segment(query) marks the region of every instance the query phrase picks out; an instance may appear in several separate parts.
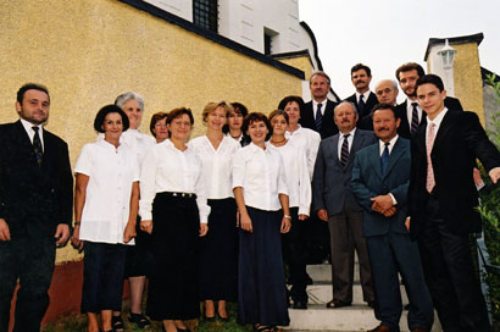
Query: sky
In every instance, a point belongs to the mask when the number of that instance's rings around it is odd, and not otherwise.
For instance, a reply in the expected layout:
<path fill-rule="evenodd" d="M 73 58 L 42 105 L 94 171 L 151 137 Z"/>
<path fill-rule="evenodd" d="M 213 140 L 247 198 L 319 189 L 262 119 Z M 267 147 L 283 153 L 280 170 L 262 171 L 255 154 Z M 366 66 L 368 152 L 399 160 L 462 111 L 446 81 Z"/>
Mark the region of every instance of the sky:
<path fill-rule="evenodd" d="M 342 99 L 355 92 L 350 80 L 350 68 L 355 64 L 361 62 L 369 66 L 372 71 L 372 90 L 378 80 L 389 78 L 394 79 L 395 69 L 401 64 L 411 61 L 418 62 L 426 68 L 424 57 L 429 38 L 441 38 L 470 35 L 482 32 L 485 36 L 479 47 L 480 62 L 482 66 L 500 75 L 500 0 L 374 0 L 299 0 L 299 18 L 308 24 L 316 36 L 319 54 L 324 70 L 332 79 L 332 88 Z M 403 100 L 401 91 L 398 100 Z"/>

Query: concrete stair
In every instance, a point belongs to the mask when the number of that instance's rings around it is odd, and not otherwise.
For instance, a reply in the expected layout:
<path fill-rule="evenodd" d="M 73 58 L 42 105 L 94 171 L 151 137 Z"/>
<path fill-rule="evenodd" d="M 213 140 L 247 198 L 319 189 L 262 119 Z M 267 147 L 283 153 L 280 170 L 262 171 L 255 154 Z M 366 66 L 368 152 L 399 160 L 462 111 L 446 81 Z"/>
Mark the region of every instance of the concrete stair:
<path fill-rule="evenodd" d="M 307 310 L 300 310 L 290 309 L 289 312 L 291 323 L 285 330 L 294 332 L 305 331 L 365 331 L 373 328 L 377 326 L 379 322 L 374 315 L 373 309 L 369 307 L 363 302 L 362 291 L 359 281 L 359 274 L 356 263 L 355 279 L 355 283 L 353 287 L 353 306 L 336 309 L 326 309 L 326 303 L 332 299 L 331 270 L 331 266 L 327 264 L 309 265 L 307 271 L 315 283 L 307 287 L 307 291 L 309 296 L 309 304 Z M 409 331 L 407 324 L 407 311 L 404 311 L 401 318 L 400 325 L 401 331 Z M 442 331 L 436 315 L 434 325 L 432 331 L 437 332 Z M 401 291 L 403 303 L 407 304 L 408 302 L 404 286 L 401 286 Z"/>

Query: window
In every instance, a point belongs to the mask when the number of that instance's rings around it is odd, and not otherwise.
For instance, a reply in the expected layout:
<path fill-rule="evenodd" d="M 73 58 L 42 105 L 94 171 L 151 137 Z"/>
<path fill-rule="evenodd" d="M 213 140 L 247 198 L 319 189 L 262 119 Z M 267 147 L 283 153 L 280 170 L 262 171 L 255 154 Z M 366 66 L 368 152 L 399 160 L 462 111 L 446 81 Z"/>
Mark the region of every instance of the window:
<path fill-rule="evenodd" d="M 271 55 L 273 52 L 273 47 L 276 41 L 279 34 L 275 31 L 266 27 L 264 27 L 264 54 L 267 55 Z"/>
<path fill-rule="evenodd" d="M 193 23 L 200 27 L 214 32 L 218 32 L 218 0 L 193 0 Z"/>

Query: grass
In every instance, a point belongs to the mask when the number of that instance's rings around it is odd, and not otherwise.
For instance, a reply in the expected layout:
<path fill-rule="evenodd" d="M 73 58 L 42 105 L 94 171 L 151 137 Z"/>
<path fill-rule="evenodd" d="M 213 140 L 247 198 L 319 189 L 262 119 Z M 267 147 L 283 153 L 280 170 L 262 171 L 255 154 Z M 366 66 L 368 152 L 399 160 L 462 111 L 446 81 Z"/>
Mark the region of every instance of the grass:
<path fill-rule="evenodd" d="M 236 304 L 229 304 L 228 307 L 230 316 L 230 320 L 227 322 L 223 322 L 219 320 L 212 322 L 194 320 L 186 322 L 191 331 L 204 332 L 247 332 L 252 330 L 250 325 L 245 326 L 239 325 L 236 321 Z M 80 314 L 75 314 L 62 317 L 57 321 L 44 327 L 43 332 L 65 332 L 69 331 L 74 332 L 85 332 L 87 327 L 87 322 L 86 315 Z M 160 322 L 152 322 L 152 326 L 144 330 L 137 328 L 132 324 L 129 324 L 124 314 L 125 331 L 130 332 L 138 332 L 143 331 L 160 332 L 162 331 Z M 125 308 L 122 312 L 127 312 L 129 308 Z"/>

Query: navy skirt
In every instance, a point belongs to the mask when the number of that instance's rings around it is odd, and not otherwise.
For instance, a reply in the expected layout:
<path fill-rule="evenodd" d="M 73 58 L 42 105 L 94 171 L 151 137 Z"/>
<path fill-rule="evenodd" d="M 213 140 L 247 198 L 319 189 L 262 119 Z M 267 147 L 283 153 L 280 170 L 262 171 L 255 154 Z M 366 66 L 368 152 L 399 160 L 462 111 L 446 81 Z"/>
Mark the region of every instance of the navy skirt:
<path fill-rule="evenodd" d="M 147 314 L 154 320 L 186 320 L 198 318 L 200 314 L 199 301 L 198 275 L 199 257 L 199 213 L 195 198 L 179 197 L 173 197 L 163 193 L 158 193 L 155 197 L 153 204 L 153 229 L 151 241 L 153 260 L 149 282 L 147 308 Z"/>
<path fill-rule="evenodd" d="M 238 229 L 236 223 L 236 204 L 233 198 L 216 200 L 208 200 L 211 210 L 208 222 L 209 230 L 206 236 L 200 239 L 200 300 L 221 300 L 236 301 L 237 297 L 238 249 Z"/>
<path fill-rule="evenodd" d="M 253 324 L 258 323 L 270 326 L 284 326 L 289 325 L 289 320 L 284 271 L 282 257 L 281 237 L 280 228 L 282 216 L 282 211 L 265 211 L 246 206 L 252 222 L 253 234 L 240 229 L 238 292 L 238 321 L 242 324 Z"/>

